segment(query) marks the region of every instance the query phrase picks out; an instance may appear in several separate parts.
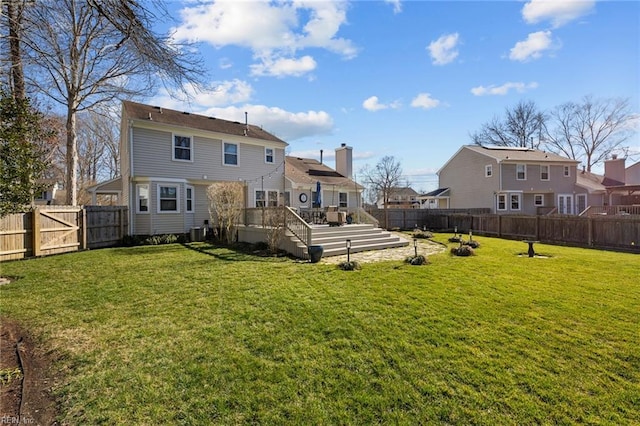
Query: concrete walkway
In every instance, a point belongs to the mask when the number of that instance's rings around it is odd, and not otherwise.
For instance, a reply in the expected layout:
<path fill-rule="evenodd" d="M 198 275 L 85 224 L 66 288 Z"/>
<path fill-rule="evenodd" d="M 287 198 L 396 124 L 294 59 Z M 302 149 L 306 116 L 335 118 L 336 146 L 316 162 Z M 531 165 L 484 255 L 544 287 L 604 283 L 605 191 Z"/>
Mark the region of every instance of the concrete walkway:
<path fill-rule="evenodd" d="M 415 255 L 415 250 L 413 244 L 413 239 L 408 246 L 378 250 L 365 251 L 351 254 L 349 259 L 364 263 L 369 263 L 374 262 L 395 260 L 404 261 L 407 257 Z M 432 254 L 444 252 L 447 248 L 442 245 L 426 239 L 418 239 L 418 254 L 427 257 Z M 322 258 L 320 263 L 331 264 L 339 264 L 347 259 L 347 254 Z M 402 236 L 406 239 L 408 235 L 404 234 Z"/>

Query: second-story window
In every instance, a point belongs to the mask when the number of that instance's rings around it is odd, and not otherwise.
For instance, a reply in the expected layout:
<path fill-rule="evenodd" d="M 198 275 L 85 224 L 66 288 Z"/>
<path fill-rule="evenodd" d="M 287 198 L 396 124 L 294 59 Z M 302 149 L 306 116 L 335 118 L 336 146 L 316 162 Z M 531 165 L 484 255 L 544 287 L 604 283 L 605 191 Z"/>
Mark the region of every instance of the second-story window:
<path fill-rule="evenodd" d="M 265 163 L 270 163 L 270 164 L 274 163 L 274 149 L 272 148 L 265 148 Z"/>
<path fill-rule="evenodd" d="M 526 180 L 526 165 L 524 164 L 516 164 L 516 179 L 519 180 Z"/>
<path fill-rule="evenodd" d="M 193 149 L 191 137 L 178 135 L 174 135 L 173 148 L 173 160 L 192 161 L 192 151 Z"/>
<path fill-rule="evenodd" d="M 540 168 L 540 179 L 544 181 L 550 180 L 549 179 L 549 166 L 547 165 L 541 165 Z"/>
<path fill-rule="evenodd" d="M 228 143 L 226 141 L 223 145 L 223 165 L 238 165 L 238 145 L 233 143 Z"/>
<path fill-rule="evenodd" d="M 485 177 L 491 177 L 492 175 L 492 165 L 486 165 L 485 168 Z"/>
<path fill-rule="evenodd" d="M 565 165 L 564 167 L 563 165 L 563 173 L 564 177 L 569 177 L 570 175 L 570 167 Z"/>

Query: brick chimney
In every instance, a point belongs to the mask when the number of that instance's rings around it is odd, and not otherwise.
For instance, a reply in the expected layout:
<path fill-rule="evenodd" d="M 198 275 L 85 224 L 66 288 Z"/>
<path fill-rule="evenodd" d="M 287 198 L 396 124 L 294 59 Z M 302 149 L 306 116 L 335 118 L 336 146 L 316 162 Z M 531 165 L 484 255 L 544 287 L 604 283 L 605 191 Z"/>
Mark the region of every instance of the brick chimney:
<path fill-rule="evenodd" d="M 616 184 L 613 182 L 618 182 L 619 185 L 625 185 L 625 176 L 626 172 L 625 167 L 625 158 L 617 158 L 617 155 L 613 154 L 611 159 L 605 160 L 604 165 L 604 169 L 605 171 L 604 176 L 604 180 L 608 183 L 604 184 L 610 186 Z"/>
<path fill-rule="evenodd" d="M 352 152 L 353 148 L 348 146 L 343 142 L 340 147 L 335 149 L 335 170 L 342 175 L 349 178 L 352 178 Z"/>

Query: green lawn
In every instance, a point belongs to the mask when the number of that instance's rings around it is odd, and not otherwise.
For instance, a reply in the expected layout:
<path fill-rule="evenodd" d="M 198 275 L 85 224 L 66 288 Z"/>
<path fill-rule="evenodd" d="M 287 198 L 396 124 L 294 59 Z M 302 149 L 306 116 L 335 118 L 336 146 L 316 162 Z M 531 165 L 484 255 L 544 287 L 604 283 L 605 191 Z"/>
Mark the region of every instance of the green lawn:
<path fill-rule="evenodd" d="M 636 255 L 536 244 L 536 250 L 549 258 L 519 257 L 527 248 L 522 242 L 475 237 L 482 245 L 473 258 L 453 257 L 447 253 L 431 256 L 429 266 L 411 266 L 398 261 L 364 264 L 361 271 L 342 271 L 332 265 L 303 263 L 287 259 L 262 258 L 205 244 L 105 249 L 2 264 L 1 274 L 20 278 L 0 288 L 0 314 L 23 322 L 59 359 L 54 368 L 63 376 L 56 391 L 61 403 L 61 422 L 71 424 L 353 424 L 551 424 L 588 423 L 624 425 L 640 422 L 640 257 Z"/>

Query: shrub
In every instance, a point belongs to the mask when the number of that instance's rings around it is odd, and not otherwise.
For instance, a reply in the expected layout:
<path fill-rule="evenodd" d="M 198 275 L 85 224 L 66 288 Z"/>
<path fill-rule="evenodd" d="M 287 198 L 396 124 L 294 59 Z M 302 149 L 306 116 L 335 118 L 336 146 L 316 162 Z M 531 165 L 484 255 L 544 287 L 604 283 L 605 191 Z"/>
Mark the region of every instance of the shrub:
<path fill-rule="evenodd" d="M 454 243 L 458 243 L 462 241 L 462 240 L 461 236 L 453 236 L 448 239 L 448 241 Z"/>
<path fill-rule="evenodd" d="M 452 248 L 451 251 L 452 254 L 458 256 L 470 256 L 475 255 L 475 252 L 473 248 L 467 245 L 460 245 L 462 246 Z"/>
<path fill-rule="evenodd" d="M 424 256 L 422 255 L 418 255 L 416 256 L 410 256 L 405 259 L 405 262 L 410 264 L 413 265 L 419 266 L 420 265 L 424 265 L 429 263 L 428 259 Z"/>
<path fill-rule="evenodd" d="M 465 242 L 462 244 L 468 246 L 475 249 L 480 247 L 480 243 L 476 241 L 472 240 L 471 241 Z"/>
<path fill-rule="evenodd" d="M 355 261 L 344 261 L 338 264 L 338 268 L 345 271 L 360 270 L 361 266 L 359 262 Z"/>
<path fill-rule="evenodd" d="M 433 234 L 431 232 L 427 231 L 424 231 L 418 230 L 413 232 L 413 238 L 422 239 L 428 239 L 433 238 Z"/>

